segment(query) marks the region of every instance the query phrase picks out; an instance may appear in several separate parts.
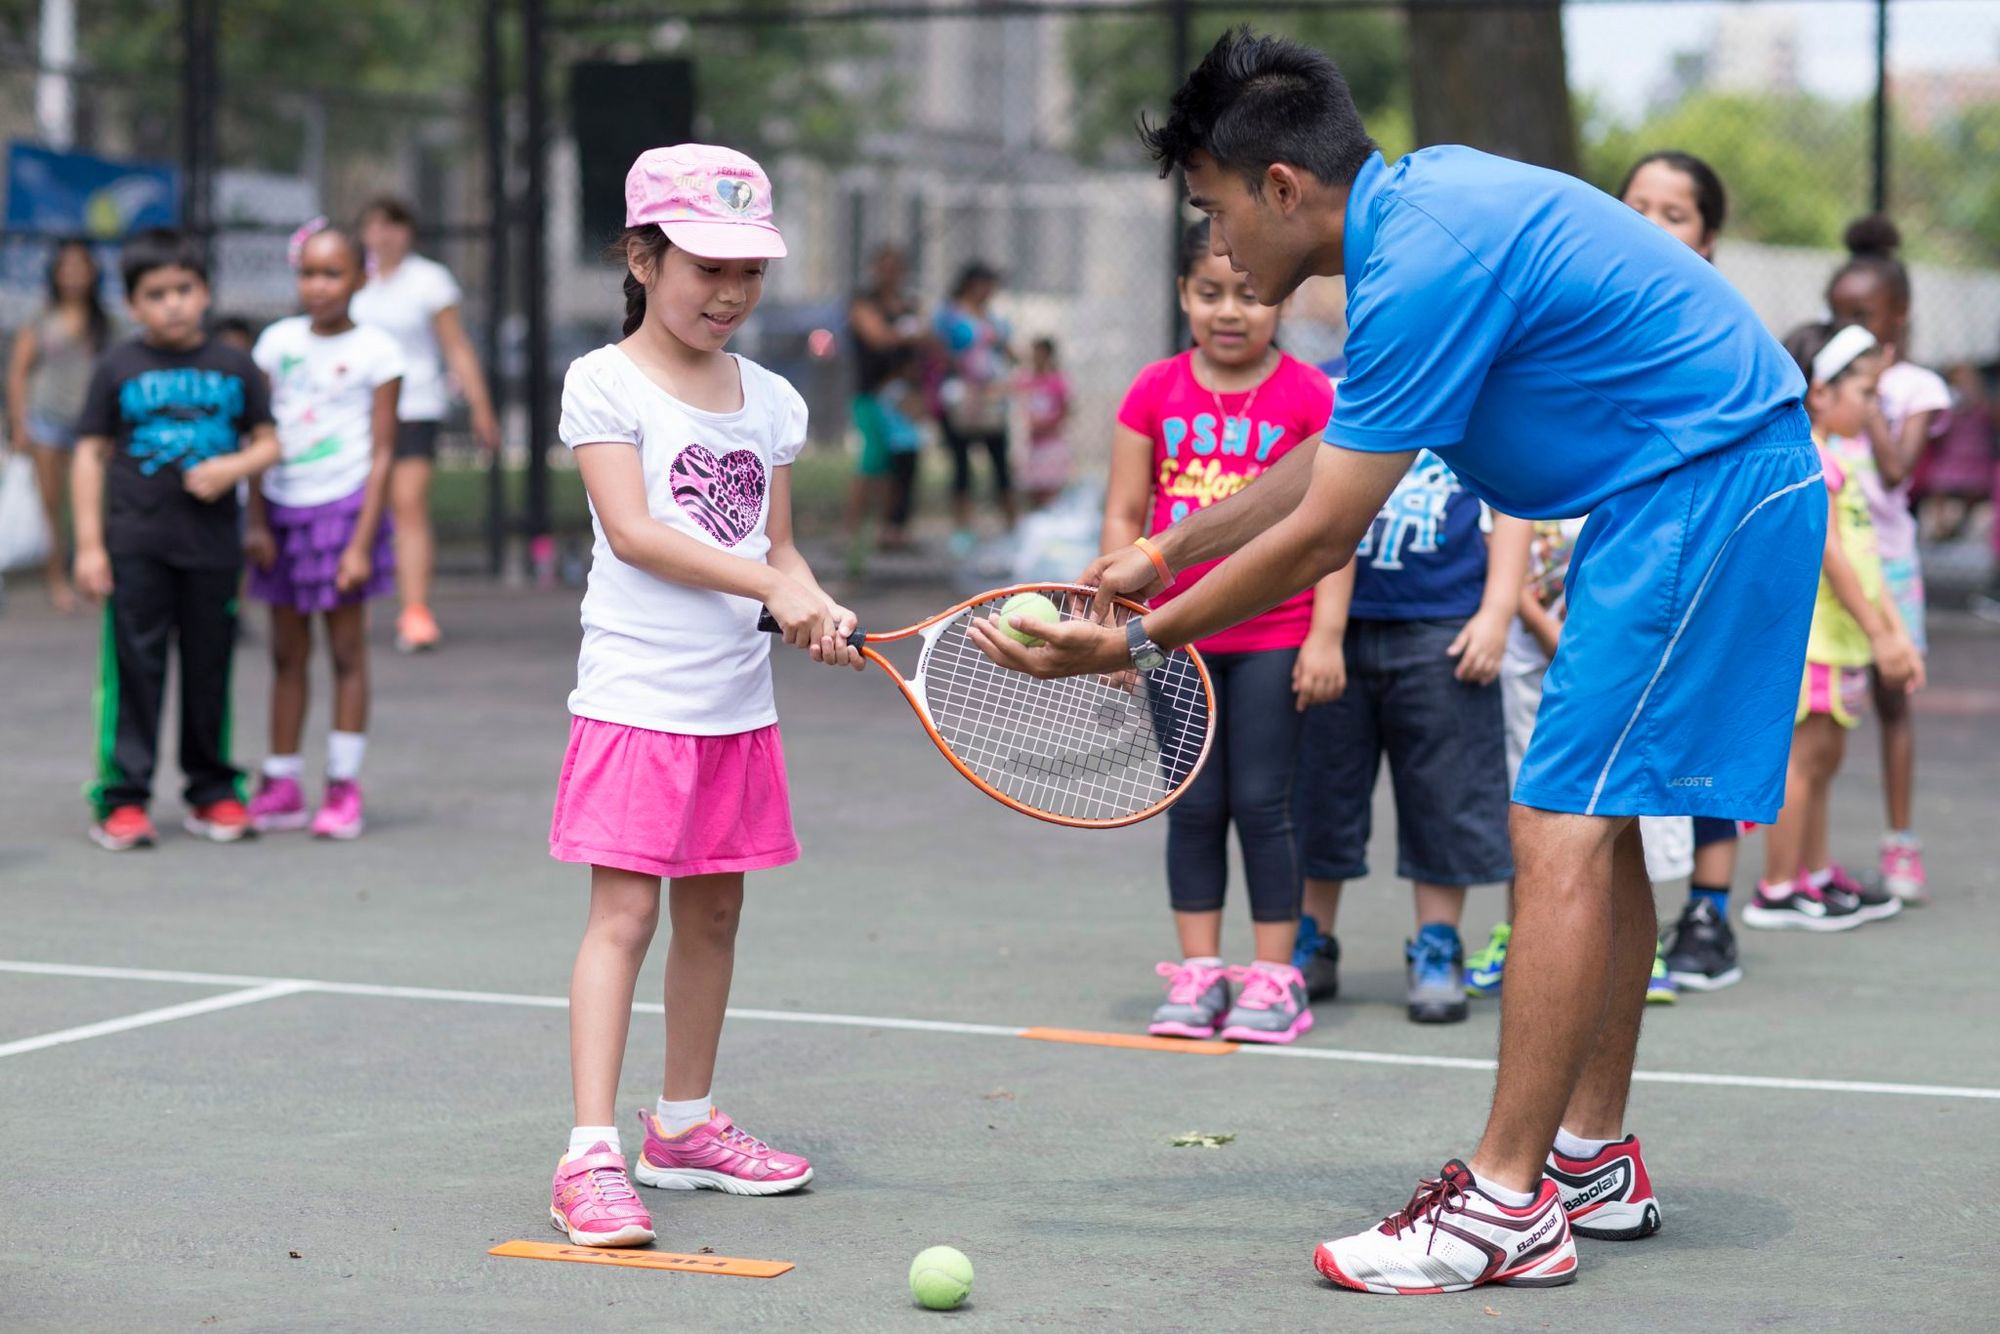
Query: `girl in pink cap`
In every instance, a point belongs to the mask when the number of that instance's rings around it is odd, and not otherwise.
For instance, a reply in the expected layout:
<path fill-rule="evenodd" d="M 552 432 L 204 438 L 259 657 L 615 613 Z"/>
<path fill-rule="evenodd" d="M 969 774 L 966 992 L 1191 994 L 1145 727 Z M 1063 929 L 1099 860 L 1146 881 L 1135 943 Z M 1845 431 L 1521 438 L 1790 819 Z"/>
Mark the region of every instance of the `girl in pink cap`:
<path fill-rule="evenodd" d="M 763 1196 L 799 1189 L 813 1177 L 810 1165 L 739 1130 L 711 1103 L 711 1082 L 729 989 L 745 873 L 797 860 L 768 660 L 772 637 L 757 630 L 760 604 L 780 622 L 785 641 L 827 664 L 864 665 L 845 640 L 856 619 L 822 590 L 793 541 L 789 468 L 806 441 L 807 407 L 785 380 L 724 348 L 758 304 L 767 264 L 787 251 L 772 218 L 769 180 L 755 161 L 727 148 L 690 144 L 646 151 L 628 172 L 624 340 L 576 359 L 566 375 L 559 436 L 573 450 L 591 502 L 594 537 L 571 733 L 555 800 L 549 848 L 555 858 L 591 866 L 591 905 L 569 995 L 576 1124 L 552 1182 L 551 1220 L 578 1245 L 629 1247 L 653 1240 L 650 1217 L 632 1188 L 613 1115 L 636 980 L 659 918 L 664 880 L 672 933 L 666 969 L 666 1070 L 659 1103 L 639 1113 L 645 1137 L 635 1174 L 643 1185 Z"/>

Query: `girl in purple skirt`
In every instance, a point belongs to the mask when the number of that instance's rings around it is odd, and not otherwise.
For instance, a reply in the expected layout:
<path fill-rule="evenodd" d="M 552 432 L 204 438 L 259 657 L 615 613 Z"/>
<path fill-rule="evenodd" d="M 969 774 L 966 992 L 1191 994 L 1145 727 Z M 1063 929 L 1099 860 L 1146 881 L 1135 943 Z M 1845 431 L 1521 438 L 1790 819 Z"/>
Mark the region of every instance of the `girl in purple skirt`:
<path fill-rule="evenodd" d="M 269 377 L 283 460 L 252 484 L 246 539 L 250 595 L 270 605 L 273 667 L 269 757 L 264 761 L 261 788 L 248 807 L 260 832 L 307 828 L 317 837 L 351 840 L 363 830 L 363 803 L 359 786 L 369 702 L 365 601 L 393 588 L 393 554 L 385 509 L 404 362 L 392 337 L 350 319 L 348 304 L 366 276 L 362 251 L 352 235 L 319 222 L 302 228 L 293 244 L 302 314 L 273 323 L 257 340 L 252 356 Z M 334 694 L 325 797 L 317 813 L 307 816 L 301 752 L 314 617 L 323 617 L 333 670 Z"/>

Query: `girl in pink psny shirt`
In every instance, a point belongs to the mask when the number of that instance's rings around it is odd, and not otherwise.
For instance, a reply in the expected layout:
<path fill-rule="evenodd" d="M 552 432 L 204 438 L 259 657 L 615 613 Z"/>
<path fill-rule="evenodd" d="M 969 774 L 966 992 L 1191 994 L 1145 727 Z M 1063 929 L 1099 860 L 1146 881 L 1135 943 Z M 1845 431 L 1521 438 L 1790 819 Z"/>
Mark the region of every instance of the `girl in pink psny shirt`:
<path fill-rule="evenodd" d="M 1894 223 L 1878 213 L 1851 223 L 1844 238 L 1852 257 L 1832 278 L 1825 296 L 1835 324 L 1859 324 L 1873 335 L 1881 349 L 1882 368 L 1863 434 L 1843 443 L 1840 460 L 1866 495 L 1881 562 L 1884 585 L 1919 653 L 1926 651 L 1924 590 L 1917 552 L 1917 526 L 1910 502 L 1911 477 L 1952 404 L 1949 389 L 1937 374 L 1906 359 L 1910 333 L 1911 286 L 1908 271 L 1897 256 L 1902 238 Z M 1873 678 L 1873 699 L 1882 737 L 1882 768 L 1887 827 L 1879 853 L 1883 885 L 1900 899 L 1916 905 L 1928 900 L 1927 876 L 1913 826 L 1914 730 L 1908 693 L 1887 686 L 1878 671 Z M 1846 883 L 1852 878 L 1836 865 L 1836 879 Z"/>
<path fill-rule="evenodd" d="M 1197 644 L 1213 677 L 1219 714 L 1208 763 L 1183 798 L 1168 812 L 1167 875 L 1181 959 L 1157 965 L 1169 992 L 1148 1026 L 1155 1035 L 1286 1043 L 1313 1024 L 1302 976 L 1292 963 L 1302 889 L 1291 814 L 1294 764 L 1306 707 L 1336 697 L 1344 685 L 1344 598 L 1339 624 L 1321 624 L 1309 591 Z M 1208 222 L 1187 229 L 1178 288 L 1195 347 L 1138 373 L 1117 416 L 1101 543 L 1107 553 L 1162 530 L 1243 488 L 1289 450 L 1316 438 L 1330 416 L 1333 392 L 1325 374 L 1274 347 L 1279 311 L 1258 303 L 1244 278 L 1210 251 Z M 1255 965 L 1226 969 L 1220 956 L 1227 839 L 1232 823 L 1240 840 L 1253 920 Z M 1155 604 L 1183 594 L 1213 567 L 1213 563 L 1175 572 Z M 1322 581 L 1352 580 L 1351 567 Z"/>

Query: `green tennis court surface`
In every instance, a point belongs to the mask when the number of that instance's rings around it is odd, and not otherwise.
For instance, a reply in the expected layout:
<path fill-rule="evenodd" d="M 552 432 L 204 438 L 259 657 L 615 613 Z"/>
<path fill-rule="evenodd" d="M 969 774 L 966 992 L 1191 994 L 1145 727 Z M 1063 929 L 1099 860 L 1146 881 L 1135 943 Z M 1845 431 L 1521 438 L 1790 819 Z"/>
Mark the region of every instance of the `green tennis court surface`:
<path fill-rule="evenodd" d="M 1383 875 L 1347 897 L 1343 997 L 1296 1048 L 1203 1057 L 1026 1039 L 1022 1029 L 1140 1033 L 1171 938 L 1159 873 L 1163 823 L 1111 834 L 1058 831 L 1009 814 L 955 777 L 881 682 L 782 659 L 779 693 L 805 861 L 752 882 L 716 1096 L 741 1125 L 814 1160 L 813 1188 L 771 1200 L 645 1191 L 663 1250 L 792 1262 L 791 1272 L 761 1281 L 490 1257 L 499 1242 L 561 1240 L 545 1221 L 548 1178 L 569 1122 L 564 991 L 586 899 L 582 872 L 548 861 L 543 843 L 576 651 L 574 595 L 475 588 L 442 602 L 447 648 L 423 660 L 394 657 L 379 624 L 368 835 L 339 847 L 283 835 L 224 849 L 179 836 L 171 773 L 154 808 L 162 846 L 113 858 L 83 840 L 94 626 L 50 617 L 24 595 L 0 617 L 7 763 L 0 770 L 0 996 L 0 1130 L 8 1147 L 0 1322 L 6 1329 L 658 1329 L 967 1327 L 1214 1328 L 1986 1328 L 2000 1294 L 1989 1215 L 1999 1183 L 2000 1053 L 1987 1018 L 2000 1004 L 2000 867 L 1993 832 L 2000 731 L 2000 634 L 1944 615 L 1933 624 L 1933 690 L 1920 706 L 1920 812 L 1938 903 L 1833 939 L 1743 932 L 1746 982 L 1649 1015 L 1632 1113 L 1666 1210 L 1663 1234 L 1634 1244 L 1579 1241 L 1583 1271 L 1571 1288 L 1397 1300 L 1334 1292 L 1311 1271 L 1312 1244 L 1378 1219 L 1449 1155 L 1470 1153 L 1489 1092 L 1497 1010 L 1483 1001 L 1465 1025 L 1417 1028 L 1401 1012 L 1407 891 Z M 904 1280 L 911 1255 L 934 1242 L 959 1246 L 978 1270 L 971 1304 L 949 1317 L 915 1309 Z M 1874 733 L 1863 727 L 1836 796 L 1837 851 L 1865 864 L 1877 830 Z M 661 1058 L 657 956 L 642 984 L 623 1090 L 628 1109 L 652 1099 Z M 239 761 L 261 755 L 265 673 L 261 640 L 239 659 Z M 940 589 L 856 599 L 873 624 L 904 624 L 954 599 Z M 1478 939 L 1502 908 L 1499 890 L 1475 892 L 1466 934 Z M 1190 1130 L 1235 1137 L 1218 1148 L 1173 1147 Z M 1248 935 L 1233 901 L 1229 944 Z"/>

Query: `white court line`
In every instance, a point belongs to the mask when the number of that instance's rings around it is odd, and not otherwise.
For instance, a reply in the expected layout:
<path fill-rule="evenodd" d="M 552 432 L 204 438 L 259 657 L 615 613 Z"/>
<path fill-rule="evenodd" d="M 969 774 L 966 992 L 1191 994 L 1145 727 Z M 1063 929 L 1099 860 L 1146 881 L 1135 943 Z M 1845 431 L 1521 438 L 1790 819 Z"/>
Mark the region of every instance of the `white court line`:
<path fill-rule="evenodd" d="M 266 980 L 265 984 L 200 1000 L 138 1013 L 7 1043 L 0 1045 L 0 1058 L 4 1058 L 241 1006 L 311 990 L 311 984 L 286 980 Z"/>
<path fill-rule="evenodd" d="M 122 1027 L 139 1027 L 135 1021 L 156 1022 L 288 994 L 320 992 L 328 994 L 555 1009 L 568 1007 L 564 997 L 384 985 L 0 960 L 0 972 L 205 985 L 261 984 L 251 990 L 111 1022 Z M 2000 1101 L 2000 1088 L 1640 1070 L 1633 1073 L 1633 1082 L 1715 1087 Z M 731 1007 L 726 1012 L 729 1019 L 1001 1037 L 1022 1037 L 1027 1028 L 905 1018 Z M 1438 1069 L 1493 1071 L 1497 1063 L 1486 1059 L 1325 1048 L 1278 1047 L 1243 1044 L 1240 1054 Z M 94 1026 L 26 1041 L 44 1045 L 121 1031 L 121 1027 Z M 661 1004 L 640 1002 L 633 1006 L 636 1013 L 664 1013 Z M 0 1056 L 15 1054 L 9 1047 L 0 1047 Z"/>

